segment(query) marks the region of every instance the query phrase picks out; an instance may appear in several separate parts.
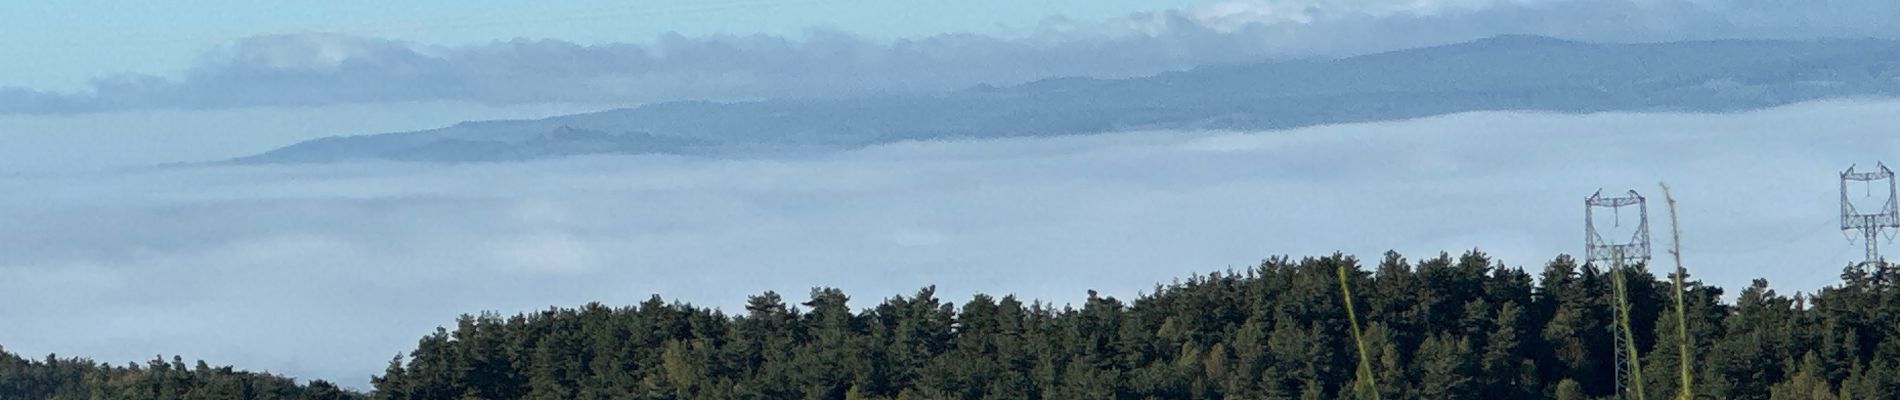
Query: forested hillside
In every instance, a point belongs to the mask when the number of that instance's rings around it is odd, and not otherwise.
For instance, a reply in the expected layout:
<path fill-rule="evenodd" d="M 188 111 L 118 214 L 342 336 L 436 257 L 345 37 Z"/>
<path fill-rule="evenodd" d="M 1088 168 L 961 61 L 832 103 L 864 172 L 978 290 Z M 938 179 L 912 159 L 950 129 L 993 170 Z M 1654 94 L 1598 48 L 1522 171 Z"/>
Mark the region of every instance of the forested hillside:
<path fill-rule="evenodd" d="M 202 361 L 190 368 L 177 356 L 171 360 L 155 359 L 145 365 L 131 364 L 121 367 L 78 358 L 60 358 L 50 355 L 43 360 L 27 360 L 0 349 L 0 400 L 81 399 L 112 400 L 172 400 L 176 399 L 235 400 L 260 399 L 335 400 L 362 399 L 362 395 L 321 380 L 300 385 L 292 379 L 275 375 L 240 371 L 227 367 L 211 367 Z"/>
<path fill-rule="evenodd" d="M 1093 293 L 1081 306 L 1059 306 L 979 295 L 958 305 L 936 297 L 931 288 L 854 310 L 847 295 L 835 289 L 813 289 L 809 299 L 794 305 L 772 292 L 752 297 L 740 316 L 655 298 L 634 307 L 587 306 L 511 316 L 471 315 L 420 340 L 417 350 L 393 360 L 367 397 L 320 380 L 301 385 L 286 377 L 159 359 L 120 367 L 79 359 L 27 360 L 0 350 L 0 399 L 451 399 L 658 398 L 685 399 L 1057 399 L 1236 398 L 1367 399 L 1355 372 L 1358 361 L 1335 270 L 1349 268 L 1378 390 L 1386 399 L 1602 398 L 1614 391 L 1610 274 L 1565 256 L 1548 262 L 1537 276 L 1473 252 L 1410 262 L 1393 253 L 1366 272 L 1350 256 L 1266 260 L 1256 268 L 1189 277 L 1127 302 Z M 1838 285 L 1810 294 L 1782 295 L 1758 280 L 1727 304 L 1723 290 L 1689 281 L 1687 316 L 1698 397 L 1726 399 L 1886 399 L 1900 392 L 1900 300 L 1891 277 L 1849 266 Z M 1627 275 L 1649 398 L 1672 398 L 1678 389 L 1675 325 L 1669 283 L 1645 272 Z"/>
<path fill-rule="evenodd" d="M 1258 268 L 1190 277 L 1127 301 L 1095 295 L 1074 308 L 978 295 L 958 305 L 935 296 L 932 288 L 871 304 L 854 302 L 838 289 L 813 289 L 809 299 L 793 304 L 773 292 L 754 296 L 738 316 L 655 298 L 634 307 L 591 305 L 505 317 L 491 313 L 460 318 L 453 329 L 439 329 L 373 381 L 376 399 L 639 398 L 700 399 L 1213 399 L 1364 399 L 1355 378 L 1358 359 L 1335 270 L 1342 264 L 1351 269 L 1355 307 L 1363 320 L 1376 388 L 1385 399 L 1599 398 L 1612 394 L 1614 377 L 1610 274 L 1565 256 L 1548 262 L 1539 274 L 1502 266 L 1476 251 L 1455 258 L 1445 255 L 1412 263 L 1393 253 L 1365 272 L 1349 257 L 1265 260 Z M 1890 399 L 1900 392 L 1900 299 L 1889 280 L 1850 266 L 1839 284 L 1811 294 L 1785 295 L 1758 280 L 1728 304 L 1722 289 L 1689 281 L 1686 312 L 1698 399 Z M 1673 398 L 1680 382 L 1671 285 L 1648 273 L 1628 274 L 1645 385 L 1652 399 Z"/>

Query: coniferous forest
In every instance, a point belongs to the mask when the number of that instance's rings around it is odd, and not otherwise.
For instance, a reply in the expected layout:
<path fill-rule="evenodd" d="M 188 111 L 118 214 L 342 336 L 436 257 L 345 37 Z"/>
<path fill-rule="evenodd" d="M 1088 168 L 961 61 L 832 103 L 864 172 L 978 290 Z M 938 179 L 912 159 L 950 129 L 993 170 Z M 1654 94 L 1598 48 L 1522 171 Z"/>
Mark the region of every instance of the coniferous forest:
<path fill-rule="evenodd" d="M 168 361 L 158 357 L 143 365 L 135 363 L 124 366 L 115 366 L 78 358 L 60 358 L 51 354 L 42 360 L 27 360 L 0 349 L 0 400 L 32 400 L 47 399 L 68 400 L 91 399 L 274 399 L 349 400 L 363 399 L 363 395 L 320 380 L 300 384 L 290 378 L 269 374 L 237 371 L 230 367 L 211 367 L 201 360 L 189 368 L 179 356 Z"/>
<path fill-rule="evenodd" d="M 633 307 L 594 304 L 515 315 L 469 314 L 421 339 L 413 351 L 394 358 L 365 395 L 319 381 L 300 386 L 288 378 L 155 360 L 144 366 L 115 367 L 76 359 L 30 361 L 0 352 L 0 393 L 4 398 L 205 399 L 1167 399 L 1360 399 L 1430 399 L 1611 398 L 1616 384 L 1610 273 L 1562 255 L 1535 272 L 1503 265 L 1476 251 L 1409 262 L 1393 252 L 1371 266 L 1345 256 L 1264 260 L 1257 268 L 1187 277 L 1126 301 L 1091 293 L 1083 304 L 1059 306 L 980 294 L 959 303 L 936 297 L 932 288 L 873 302 L 856 302 L 836 289 L 815 289 L 802 301 L 764 292 L 734 314 L 654 298 Z M 1685 302 L 1695 396 L 1716 399 L 1900 399 L 1900 297 L 1889 274 L 1848 266 L 1838 284 L 1802 295 L 1778 293 L 1760 280 L 1734 294 L 1687 279 Z M 1639 272 L 1626 275 L 1643 386 L 1649 399 L 1675 399 L 1681 386 L 1673 291 L 1669 278 Z M 1348 277 L 1369 355 L 1372 383 L 1358 378 L 1359 357 L 1336 272 L 1342 264 L 1352 272 Z"/>

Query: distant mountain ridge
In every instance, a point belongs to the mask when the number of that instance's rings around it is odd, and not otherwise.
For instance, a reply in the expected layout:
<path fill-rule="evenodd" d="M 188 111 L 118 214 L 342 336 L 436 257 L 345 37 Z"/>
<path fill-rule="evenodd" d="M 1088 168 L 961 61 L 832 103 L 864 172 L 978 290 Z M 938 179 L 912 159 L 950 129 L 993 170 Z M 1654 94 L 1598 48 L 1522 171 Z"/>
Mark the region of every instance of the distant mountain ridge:
<path fill-rule="evenodd" d="M 1053 78 L 1010 87 L 983 86 L 939 95 L 774 100 L 732 103 L 684 101 L 534 120 L 469 122 L 433 130 L 317 139 L 234 160 L 240 163 L 296 163 L 377 160 L 441 162 L 507 161 L 589 154 L 718 154 L 786 148 L 845 148 L 906 140 L 1071 135 L 1142 129 L 1276 129 L 1326 124 L 1391 120 L 1480 110 L 1534 110 L 1560 112 L 1643 111 L 1738 111 L 1826 98 L 1900 95 L 1900 42 L 1869 39 L 1794 41 L 1732 40 L 1635 44 L 1597 44 L 1534 36 L 1511 35 L 1453 44 L 1334 59 L 1201 68 L 1128 79 Z"/>
<path fill-rule="evenodd" d="M 467 130 L 465 124 L 439 130 L 349 137 L 332 137 L 313 140 L 282 148 L 264 154 L 268 159 L 260 161 L 281 163 L 338 161 L 350 158 L 426 162 L 510 161 L 587 154 L 640 153 L 687 153 L 711 143 L 689 138 L 658 136 L 642 132 L 614 133 L 562 125 L 546 130 L 536 129 L 505 129 L 489 133 L 511 133 L 482 135 Z M 464 126 L 462 131 L 447 133 L 437 131 L 452 130 Z"/>

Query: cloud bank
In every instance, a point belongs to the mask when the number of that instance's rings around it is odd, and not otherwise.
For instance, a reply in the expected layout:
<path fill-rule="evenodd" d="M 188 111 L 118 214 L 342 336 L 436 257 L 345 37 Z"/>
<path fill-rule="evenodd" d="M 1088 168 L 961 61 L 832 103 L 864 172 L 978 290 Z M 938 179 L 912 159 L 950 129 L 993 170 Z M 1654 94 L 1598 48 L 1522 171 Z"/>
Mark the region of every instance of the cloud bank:
<path fill-rule="evenodd" d="M 1349 253 L 1372 259 L 1391 248 L 1416 259 L 1478 247 L 1513 265 L 1535 269 L 1557 254 L 1580 250 L 1581 200 L 1599 187 L 1613 193 L 1633 188 L 1658 199 L 1655 181 L 1668 180 L 1681 201 L 1685 260 L 1697 278 L 1732 289 L 1764 276 L 1785 292 L 1815 289 L 1830 282 L 1861 250 L 1838 233 L 1836 173 L 1851 163 L 1869 164 L 1900 153 L 1900 102 L 1813 103 L 1737 115 L 1631 114 L 1568 115 L 1483 112 L 1396 122 L 1327 126 L 1275 132 L 1151 132 L 1058 138 L 904 143 L 812 156 L 744 159 L 643 156 L 447 166 L 394 164 L 168 169 L 105 173 L 0 175 L 0 293 L 0 344 L 29 356 L 55 352 L 123 363 L 171 353 L 359 386 L 417 338 L 461 314 L 491 309 L 510 313 L 596 301 L 630 305 L 653 295 L 735 310 L 750 295 L 773 289 L 797 299 L 813 286 L 843 287 L 863 305 L 934 283 L 948 299 L 983 291 L 1065 303 L 1081 300 L 1087 288 L 1125 298 L 1188 273 L 1247 267 L 1268 256 Z M 1666 228 L 1658 201 L 1654 229 Z"/>
<path fill-rule="evenodd" d="M 938 92 L 982 84 L 1005 85 L 1059 76 L 1120 77 L 1213 65 L 1314 57 L 1331 57 L 1460 41 L 1503 34 L 1536 34 L 1589 41 L 1657 41 L 1729 38 L 1900 37 L 1900 3 L 1881 0 L 1847 0 L 1828 3 L 1700 0 L 1454 0 L 1403 2 L 1360 0 L 1235 0 L 1189 9 L 1141 13 L 1098 23 L 1052 18 L 1040 26 L 1007 35 L 951 34 L 891 41 L 874 40 L 843 32 L 818 30 L 802 36 L 740 35 L 692 37 L 670 34 L 639 43 L 578 44 L 559 40 L 520 39 L 465 46 L 443 46 L 322 33 L 265 35 L 243 39 L 211 53 L 181 76 L 129 74 L 99 79 L 83 92 L 55 92 L 15 86 L 0 87 L 0 114 L 64 114 L 147 109 L 211 109 L 268 106 L 302 106 L 419 101 L 456 101 L 495 105 L 542 103 L 632 104 L 676 100 L 722 100 Z"/>

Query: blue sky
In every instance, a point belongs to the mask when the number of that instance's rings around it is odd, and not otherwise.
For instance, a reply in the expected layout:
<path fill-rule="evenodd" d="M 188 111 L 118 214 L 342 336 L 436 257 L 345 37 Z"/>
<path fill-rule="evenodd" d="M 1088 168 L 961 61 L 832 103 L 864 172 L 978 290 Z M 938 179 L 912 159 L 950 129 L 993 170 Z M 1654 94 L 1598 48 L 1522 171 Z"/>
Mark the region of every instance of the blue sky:
<path fill-rule="evenodd" d="M 1084 20 L 1102 20 L 1141 11 L 1192 6 L 1206 1 L 1183 0 L 895 1 L 845 0 L 638 0 L 632 1 L 580 0 L 553 2 L 473 0 L 270 2 L 218 0 L 175 2 L 81 0 L 73 1 L 0 3 L 0 52 L 17 61 L 0 66 L 0 85 L 75 90 L 94 78 L 125 72 L 165 74 L 181 71 L 207 51 L 245 37 L 263 34 L 329 32 L 440 44 L 470 44 L 521 37 L 559 39 L 581 43 L 645 41 L 668 31 L 687 35 L 764 33 L 790 35 L 821 26 L 875 38 L 915 37 L 952 32 L 990 33 L 1028 28 L 1055 16 Z"/>
<path fill-rule="evenodd" d="M 18 2 L 0 5 L 0 53 L 15 61 L 0 67 L 0 114 L 51 115 L 170 109 L 199 110 L 448 101 L 504 106 L 547 103 L 580 103 L 606 107 L 669 101 L 844 96 L 872 93 L 932 93 L 983 84 L 1010 85 L 1044 78 L 1137 76 L 1209 65 L 1345 56 L 1512 34 L 1530 34 L 1597 42 L 1844 37 L 1900 38 L 1900 1 L 1838 0 L 1819 7 L 1808 3 L 1711 0 L 1105 0 L 914 2 L 847 0 L 571 1 L 549 6 L 517 1 L 320 2 L 262 3 L 220 0 L 184 3 L 114 2 Z"/>

